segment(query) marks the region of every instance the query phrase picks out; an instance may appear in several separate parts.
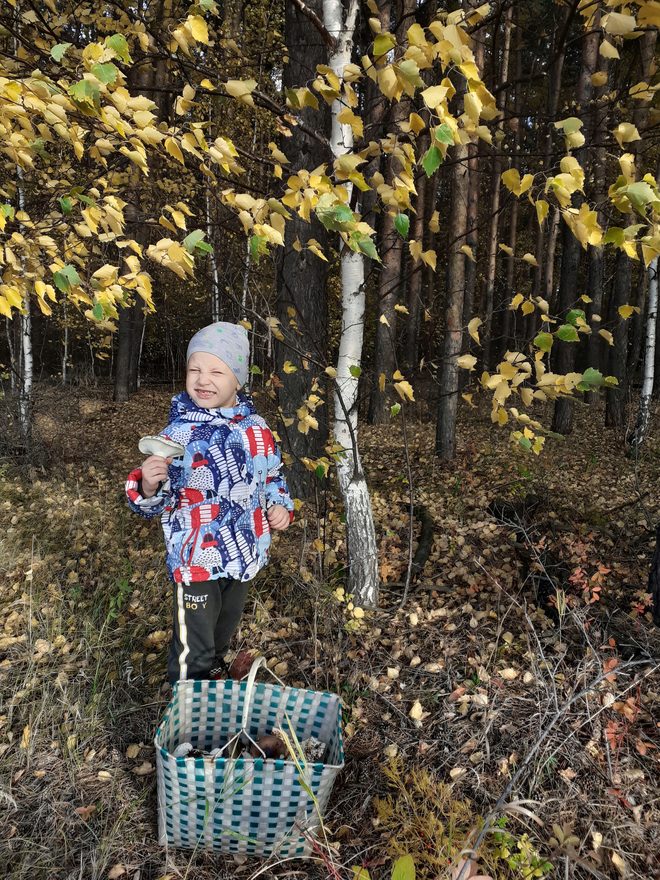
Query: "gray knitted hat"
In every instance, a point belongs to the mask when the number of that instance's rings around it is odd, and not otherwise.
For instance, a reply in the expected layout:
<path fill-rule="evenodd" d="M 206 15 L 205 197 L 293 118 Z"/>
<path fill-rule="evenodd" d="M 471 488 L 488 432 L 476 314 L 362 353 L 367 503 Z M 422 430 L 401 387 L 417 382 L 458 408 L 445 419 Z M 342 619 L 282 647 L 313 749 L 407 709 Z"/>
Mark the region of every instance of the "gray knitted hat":
<path fill-rule="evenodd" d="M 249 356 L 249 343 L 246 329 L 242 326 L 226 322 L 217 322 L 203 328 L 194 335 L 190 341 L 187 350 L 187 362 L 195 352 L 202 352 L 214 355 L 227 364 L 235 375 L 240 387 L 244 386 L 248 378 Z"/>

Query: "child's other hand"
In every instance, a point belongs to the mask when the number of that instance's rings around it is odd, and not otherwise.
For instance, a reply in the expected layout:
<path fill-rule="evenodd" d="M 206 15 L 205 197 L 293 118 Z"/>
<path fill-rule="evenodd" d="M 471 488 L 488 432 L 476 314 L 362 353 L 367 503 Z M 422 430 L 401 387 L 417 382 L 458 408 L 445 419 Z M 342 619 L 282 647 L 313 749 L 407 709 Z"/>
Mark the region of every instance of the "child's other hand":
<path fill-rule="evenodd" d="M 271 529 L 278 530 L 285 530 L 290 525 L 290 515 L 288 510 L 282 505 L 275 505 L 267 510 L 267 518 Z"/>
<path fill-rule="evenodd" d="M 168 479 L 168 465 L 172 463 L 172 458 L 165 458 L 161 456 L 152 455 L 143 462 L 142 467 L 142 491 L 143 497 L 148 498 L 152 497 L 156 492 L 160 483 Z"/>

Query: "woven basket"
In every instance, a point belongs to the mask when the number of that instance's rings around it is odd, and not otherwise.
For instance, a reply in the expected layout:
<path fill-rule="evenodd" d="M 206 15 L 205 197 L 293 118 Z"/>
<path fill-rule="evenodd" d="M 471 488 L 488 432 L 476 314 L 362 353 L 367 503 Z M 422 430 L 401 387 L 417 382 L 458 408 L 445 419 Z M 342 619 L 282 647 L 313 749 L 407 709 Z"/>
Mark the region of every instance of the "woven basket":
<path fill-rule="evenodd" d="M 266 660 L 258 657 L 245 681 L 182 681 L 175 683 L 173 695 L 155 735 L 157 771 L 159 843 L 175 847 L 267 856 L 306 857 L 312 853 L 314 830 L 318 827 L 336 777 L 344 763 L 341 723 L 341 702 L 336 695 L 255 681 L 256 671 Z M 240 740 L 255 742 L 261 735 L 270 734 L 275 726 L 295 735 L 300 743 L 311 735 L 327 744 L 324 763 L 303 763 L 301 773 L 294 760 L 242 757 L 230 758 L 232 744 Z M 206 752 L 224 746 L 222 757 L 173 757 L 176 747 L 187 742 Z"/>

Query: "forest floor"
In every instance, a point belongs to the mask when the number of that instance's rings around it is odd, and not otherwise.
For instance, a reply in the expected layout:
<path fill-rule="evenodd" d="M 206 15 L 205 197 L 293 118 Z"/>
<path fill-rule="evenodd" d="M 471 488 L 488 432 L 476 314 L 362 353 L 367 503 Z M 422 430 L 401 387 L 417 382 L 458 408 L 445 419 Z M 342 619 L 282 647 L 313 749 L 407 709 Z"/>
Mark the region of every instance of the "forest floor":
<path fill-rule="evenodd" d="M 434 459 L 432 418 L 407 423 L 414 497 L 434 518 L 433 546 L 422 574 L 401 605 L 409 548 L 409 493 L 401 426 L 359 429 L 378 530 L 383 585 L 380 606 L 351 632 L 351 613 L 335 592 L 342 582 L 343 528 L 333 486 L 319 489 L 319 510 L 306 506 L 286 533 L 276 536 L 272 563 L 255 582 L 235 648 L 259 650 L 290 684 L 340 693 L 345 709 L 346 763 L 325 819 L 332 850 L 317 861 L 279 863 L 162 849 L 157 842 L 153 733 L 166 704 L 165 673 L 170 604 L 159 525 L 134 518 L 123 501 L 123 478 L 139 460 L 138 437 L 161 429 L 170 394 L 146 388 L 124 405 L 113 404 L 104 390 L 42 387 L 36 397 L 35 432 L 45 463 L 34 468 L 5 461 L 0 470 L 0 874 L 13 880 L 51 880 L 297 877 L 389 878 L 398 855 L 411 854 L 419 880 L 450 878 L 461 858 L 479 844 L 462 877 L 660 878 L 660 630 L 652 625 L 646 588 L 656 524 L 660 523 L 660 435 L 658 414 L 639 461 L 624 457 L 620 436 L 602 429 L 602 409 L 577 406 L 575 432 L 564 441 L 550 440 L 540 458 L 510 449 L 507 430 L 493 427 L 485 411 L 462 408 L 457 459 L 447 466 Z"/>

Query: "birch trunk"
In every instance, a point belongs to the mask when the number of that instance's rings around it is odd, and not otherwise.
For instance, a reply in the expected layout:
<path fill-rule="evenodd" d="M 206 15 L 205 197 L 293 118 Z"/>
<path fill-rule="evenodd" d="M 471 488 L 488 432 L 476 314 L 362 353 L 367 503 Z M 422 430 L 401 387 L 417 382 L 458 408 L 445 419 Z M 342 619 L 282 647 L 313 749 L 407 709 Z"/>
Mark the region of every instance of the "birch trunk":
<path fill-rule="evenodd" d="M 648 292 L 648 305 L 646 327 L 646 341 L 644 355 L 644 364 L 643 381 L 635 430 L 631 439 L 631 447 L 636 450 L 645 439 L 650 419 L 650 406 L 653 393 L 656 351 L 656 338 L 658 303 L 658 258 L 656 257 L 651 263 L 648 270 L 649 285 Z"/>
<path fill-rule="evenodd" d="M 360 365 L 362 354 L 365 310 L 364 265 L 362 255 L 343 248 L 341 258 L 342 320 L 335 391 L 335 434 L 337 441 L 346 451 L 337 464 L 338 480 L 345 507 L 349 569 L 348 588 L 357 605 L 372 606 L 377 603 L 379 582 L 377 547 L 371 502 L 357 444 L 358 431 L 357 410 L 358 380 L 349 369 Z M 359 1 L 351 0 L 345 20 L 341 0 L 323 0 L 323 18 L 325 27 L 337 41 L 335 50 L 330 54 L 329 65 L 341 80 L 345 66 L 350 60 Z M 350 127 L 337 121 L 342 105 L 336 100 L 331 107 L 331 146 L 334 157 L 339 157 L 353 148 L 353 135 Z"/>

